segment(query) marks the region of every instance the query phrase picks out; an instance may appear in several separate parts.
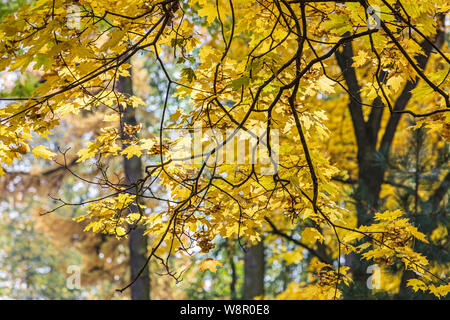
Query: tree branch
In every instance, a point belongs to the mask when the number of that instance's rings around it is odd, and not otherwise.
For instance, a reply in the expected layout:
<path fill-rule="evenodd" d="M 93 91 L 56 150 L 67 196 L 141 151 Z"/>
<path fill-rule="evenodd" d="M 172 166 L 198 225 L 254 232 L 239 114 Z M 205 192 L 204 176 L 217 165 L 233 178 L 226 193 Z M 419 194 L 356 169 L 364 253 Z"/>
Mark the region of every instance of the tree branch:
<path fill-rule="evenodd" d="M 328 264 L 332 264 L 332 260 L 327 257 L 324 257 L 320 255 L 317 251 L 306 245 L 300 241 L 283 232 L 275 226 L 271 220 L 267 217 L 263 217 L 268 223 L 272 229 L 271 233 L 278 235 L 288 240 L 305 249 L 309 251 L 308 252 L 314 256 L 315 256 L 323 262 Z"/>

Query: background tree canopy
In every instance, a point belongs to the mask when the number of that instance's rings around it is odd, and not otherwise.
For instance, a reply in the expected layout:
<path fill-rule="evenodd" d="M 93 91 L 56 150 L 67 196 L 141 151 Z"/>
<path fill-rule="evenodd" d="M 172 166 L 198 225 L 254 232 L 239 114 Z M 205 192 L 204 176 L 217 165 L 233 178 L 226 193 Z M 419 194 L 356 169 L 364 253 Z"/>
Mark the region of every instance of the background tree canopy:
<path fill-rule="evenodd" d="M 26 0 L 0 2 L 0 260 L 0 298 L 108 299 L 445 299 L 450 289 L 448 282 L 449 262 L 450 108 L 449 104 L 450 62 L 447 1 L 409 0 L 114 0 Z"/>

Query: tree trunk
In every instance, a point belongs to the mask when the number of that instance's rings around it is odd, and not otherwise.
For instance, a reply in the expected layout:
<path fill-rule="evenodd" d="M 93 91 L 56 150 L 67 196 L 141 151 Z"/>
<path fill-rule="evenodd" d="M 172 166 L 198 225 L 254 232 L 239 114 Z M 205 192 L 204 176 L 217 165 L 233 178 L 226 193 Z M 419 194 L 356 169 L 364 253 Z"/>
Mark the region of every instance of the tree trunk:
<path fill-rule="evenodd" d="M 147 238 L 144 234 L 143 228 L 139 227 L 129 232 L 129 249 L 130 255 L 129 259 L 130 267 L 130 281 L 133 281 L 141 269 L 145 265 L 147 258 Z M 150 288 L 149 269 L 147 265 L 138 279 L 131 285 L 131 300 L 150 300 Z M 129 185 L 134 183 L 142 177 L 142 166 L 141 159 L 135 156 L 129 159 L 124 156 L 124 163 L 125 183 Z M 132 86 L 132 81 L 131 77 L 120 77 L 115 86 L 119 91 L 129 95 L 133 95 Z M 128 107 L 124 110 L 119 106 L 122 112 L 122 129 L 124 123 L 131 125 L 137 125 L 134 107 Z M 129 140 L 130 138 L 123 130 L 121 134 L 123 140 Z M 134 212 L 138 212 L 136 204 L 129 207 Z"/>
<path fill-rule="evenodd" d="M 255 245 L 248 248 L 244 258 L 244 280 L 243 299 L 247 300 L 252 299 L 257 296 L 264 296 L 264 279 L 265 269 L 264 248 L 263 241 Z"/>
<path fill-rule="evenodd" d="M 386 163 L 389 158 L 390 149 L 401 117 L 401 113 L 395 113 L 391 114 L 385 129 L 378 150 L 377 143 L 380 132 L 382 114 L 384 109 L 380 97 L 376 98 L 372 103 L 373 107 L 367 121 L 363 117 L 360 90 L 355 70 L 352 66 L 354 53 L 351 43 L 345 43 L 342 52 L 337 51 L 335 55 L 350 94 L 349 109 L 352 119 L 354 131 L 358 149 L 357 159 L 358 163 L 358 184 L 354 196 L 356 203 L 358 226 L 370 224 L 373 216 L 378 208 L 378 201 L 386 170 Z M 353 276 L 353 287 L 349 293 L 352 298 L 366 298 L 370 293 L 366 281 L 371 274 L 367 274 L 368 263 L 357 254 L 350 256 L 350 263 Z M 408 80 L 401 93 L 395 102 L 393 110 L 398 111 L 404 110 L 411 98 L 411 90 L 417 86 L 418 81 Z M 419 69 L 425 69 L 433 48 L 425 41 L 422 45 L 425 55 L 416 56 Z M 438 28 L 435 44 L 441 48 L 444 38 L 444 32 Z M 381 72 L 378 80 L 382 83 L 385 79 L 385 74 Z M 441 16 L 441 23 L 444 23 Z"/>

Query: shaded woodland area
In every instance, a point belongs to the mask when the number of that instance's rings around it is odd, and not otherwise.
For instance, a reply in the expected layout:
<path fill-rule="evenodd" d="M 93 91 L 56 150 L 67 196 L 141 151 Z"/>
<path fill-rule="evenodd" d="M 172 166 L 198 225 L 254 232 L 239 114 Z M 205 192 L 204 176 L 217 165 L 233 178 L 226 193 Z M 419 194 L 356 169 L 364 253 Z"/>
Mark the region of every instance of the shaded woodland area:
<path fill-rule="evenodd" d="M 0 299 L 130 299 L 134 300 L 185 299 L 279 299 L 283 300 L 326 299 L 448 299 L 449 283 L 450 90 L 449 5 L 446 1 L 406 0 L 116 0 L 21 0 L 0 2 Z"/>

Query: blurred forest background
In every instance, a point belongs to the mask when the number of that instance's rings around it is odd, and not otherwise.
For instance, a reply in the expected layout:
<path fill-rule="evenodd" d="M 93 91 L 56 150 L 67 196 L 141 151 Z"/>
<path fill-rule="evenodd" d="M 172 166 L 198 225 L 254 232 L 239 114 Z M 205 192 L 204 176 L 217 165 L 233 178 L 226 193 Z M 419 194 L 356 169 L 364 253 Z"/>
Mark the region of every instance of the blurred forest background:
<path fill-rule="evenodd" d="M 93 185 L 86 184 L 57 164 L 43 159 L 37 160 L 27 154 L 22 162 L 9 167 L 0 183 L 0 299 L 128 299 L 132 298 L 169 299 L 247 299 L 263 295 L 267 298 L 284 298 L 280 294 L 286 290 L 292 281 L 299 282 L 308 277 L 308 266 L 312 257 L 303 258 L 297 239 L 293 233 L 274 238 L 278 230 L 266 234 L 264 241 L 245 252 L 235 240 L 215 240 L 215 248 L 206 256 L 224 262 L 215 273 L 208 271 L 200 272 L 198 265 L 205 257 L 204 253 L 175 260 L 177 270 L 187 269 L 178 283 L 170 275 L 163 275 L 164 270 L 156 259 L 151 261 L 147 287 L 141 295 L 132 297 L 130 289 L 121 294 L 114 291 L 130 282 L 130 270 L 141 265 L 145 255 L 130 252 L 130 241 L 135 241 L 134 246 L 145 247 L 146 243 L 135 236 L 119 241 L 114 237 L 82 231 L 86 225 L 72 220 L 82 214 L 82 207 L 69 205 L 47 215 L 40 214 L 57 205 L 59 199 L 75 203 L 94 197 L 101 192 Z M 386 176 L 390 183 L 383 186 L 380 197 L 386 207 L 402 208 L 408 211 L 415 210 L 417 220 L 423 218 L 422 224 L 426 224 L 425 215 L 431 211 L 438 213 L 439 217 L 426 231 L 433 244 L 432 249 L 424 249 L 430 260 L 446 265 L 449 261 L 448 208 L 448 184 L 443 184 L 439 190 L 435 187 L 444 179 L 448 180 L 450 145 L 444 141 L 426 139 L 428 131 L 420 128 L 401 135 L 402 145 L 387 167 Z M 160 111 L 167 79 L 149 56 L 137 55 L 132 59 L 132 82 L 123 84 L 125 90 L 132 91 L 146 102 L 146 108 L 137 108 L 132 116 L 143 122 L 142 137 L 152 137 L 158 132 Z M 101 126 L 105 114 L 83 111 L 67 120 L 53 132 L 51 141 L 42 141 L 43 145 L 51 143 L 53 151 L 62 146 L 79 150 L 84 142 L 94 136 Z M 0 97 L 29 97 L 40 80 L 40 72 L 30 68 L 24 73 L 0 73 Z M 382 271 L 381 288 L 373 291 L 365 298 L 430 298 L 430 296 L 406 289 L 405 282 L 394 265 Z M 76 157 L 67 157 L 68 168 L 76 167 L 77 174 L 87 177 L 99 174 L 94 168 L 76 162 Z M 0 20 L 28 1 L 2 1 L 0 3 Z M 80 268 L 81 288 L 69 288 L 67 283 L 75 266 Z M 354 181 L 350 178 L 341 182 L 351 201 Z M 175 112 L 179 106 L 183 106 L 183 99 L 171 98 L 170 111 Z M 346 293 L 349 298 L 359 297 L 358 287 L 354 287 Z M 176 74 L 184 71 L 173 65 L 169 72 Z M 123 163 L 117 162 L 114 171 L 121 172 Z M 420 193 L 430 201 L 420 201 Z M 435 198 L 428 196 L 435 189 Z M 446 33 L 446 47 L 450 41 Z M 418 181 L 422 189 L 417 190 Z M 152 205 L 158 207 L 156 200 Z M 415 126 L 412 122 L 405 125 Z"/>
<path fill-rule="evenodd" d="M 86 187 L 80 180 L 69 174 L 60 166 L 43 160 L 39 163 L 31 154 L 29 158 L 13 168 L 0 182 L 1 193 L 0 202 L 0 299 L 131 299 L 130 289 L 122 294 L 114 292 L 130 282 L 130 252 L 128 244 L 113 237 L 82 231 L 86 225 L 72 220 L 83 212 L 80 206 L 66 207 L 46 216 L 39 214 L 58 203 L 52 197 L 61 197 L 69 201 L 79 202 L 99 193 L 91 186 Z M 191 268 L 183 276 L 182 282 L 178 283 L 169 275 L 157 275 L 164 272 L 156 261 L 151 261 L 151 299 L 194 299 L 241 298 L 244 279 L 244 254 L 237 244 L 225 241 L 218 244 L 212 254 L 216 258 L 225 257 L 230 264 L 214 272 L 199 272 L 198 268 Z M 162 102 L 166 88 L 166 80 L 154 61 L 144 57 L 136 57 L 133 61 L 133 91 L 141 97 L 146 97 L 147 109 L 141 108 L 137 116 L 147 126 L 149 136 L 158 129 L 159 123 L 158 117 L 162 111 L 157 108 Z M 85 139 L 93 136 L 102 123 L 104 114 L 91 114 L 87 112 L 66 122 L 52 136 L 54 145 L 81 147 Z M 28 97 L 40 81 L 40 73 L 29 67 L 26 73 L 0 73 L 0 97 Z M 274 294 L 287 284 L 288 274 L 294 268 L 280 265 L 266 271 L 270 286 L 266 289 Z M 0 20 L 30 1 L 23 0 L 11 1 L 1 0 L 0 5 Z M 78 267 L 80 271 L 81 288 L 71 288 L 67 283 Z M 97 174 L 90 168 L 79 168 L 84 165 L 77 163 L 78 170 L 86 176 Z M 193 256 L 191 261 L 184 261 L 185 266 L 198 263 L 205 258 Z M 143 255 L 134 262 L 139 269 L 142 264 Z M 70 165 L 75 165 L 75 159 L 71 159 Z M 117 170 L 123 170 L 119 162 Z"/>

